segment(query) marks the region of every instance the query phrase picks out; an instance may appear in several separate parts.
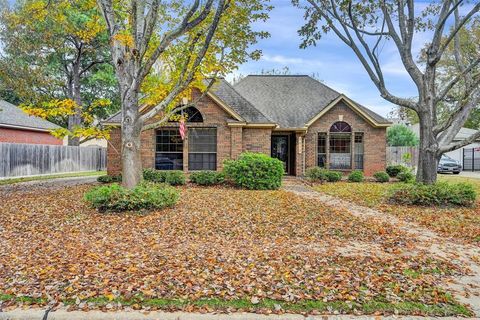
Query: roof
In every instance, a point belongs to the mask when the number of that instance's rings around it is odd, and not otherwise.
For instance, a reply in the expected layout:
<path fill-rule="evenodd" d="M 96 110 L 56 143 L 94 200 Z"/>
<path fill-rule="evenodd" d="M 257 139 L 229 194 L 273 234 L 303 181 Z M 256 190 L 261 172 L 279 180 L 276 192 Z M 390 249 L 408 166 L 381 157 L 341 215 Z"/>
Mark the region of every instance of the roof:
<path fill-rule="evenodd" d="M 256 108 L 272 121 L 278 123 L 280 127 L 289 128 L 297 128 L 306 126 L 307 123 L 320 113 L 339 97 L 344 96 L 340 93 L 307 75 L 249 75 L 233 87 L 239 93 Z M 379 124 L 391 124 L 388 120 L 365 107 L 357 103 L 352 101 L 359 110 L 366 114 Z"/>
<path fill-rule="evenodd" d="M 478 132 L 478 130 L 462 127 L 456 135 L 453 140 L 456 141 L 464 140 L 465 139 Z M 419 125 L 418 123 L 410 126 L 409 128 L 419 137 Z M 476 140 L 476 141 L 480 141 L 480 138 Z"/>
<path fill-rule="evenodd" d="M 259 109 L 255 107 L 241 95 L 224 79 L 221 79 L 211 87 L 211 92 L 232 108 L 237 113 L 248 123 L 274 123 L 264 115 Z"/>
<path fill-rule="evenodd" d="M 60 126 L 43 119 L 39 117 L 29 115 L 22 110 L 18 107 L 4 100 L 0 100 L 0 126 L 4 126 L 19 127 L 27 129 L 34 130 L 48 131 L 60 128 Z"/>
<path fill-rule="evenodd" d="M 386 125 L 391 124 L 388 120 L 365 107 L 349 99 L 343 95 L 309 76 L 303 75 L 277 75 L 273 76 L 267 75 L 251 75 L 246 77 L 233 87 L 226 80 L 221 79 L 211 87 L 209 94 L 223 103 L 225 108 L 230 108 L 232 114 L 236 114 L 242 118 L 235 120 L 253 124 L 276 124 L 281 128 L 303 128 L 323 111 L 327 111 L 332 104 L 342 99 L 355 108 L 361 115 L 366 117 L 375 124 Z M 104 123 L 121 123 L 121 111 L 107 119 Z"/>

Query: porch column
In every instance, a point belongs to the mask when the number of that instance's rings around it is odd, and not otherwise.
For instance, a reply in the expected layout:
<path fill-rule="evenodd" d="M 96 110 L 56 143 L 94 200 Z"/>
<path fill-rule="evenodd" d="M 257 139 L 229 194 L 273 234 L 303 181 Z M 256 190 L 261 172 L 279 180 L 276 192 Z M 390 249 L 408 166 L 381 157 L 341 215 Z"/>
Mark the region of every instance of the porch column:
<path fill-rule="evenodd" d="M 230 155 L 231 159 L 237 159 L 239 155 L 240 155 L 242 151 L 242 147 L 243 143 L 242 138 L 243 132 L 242 127 L 230 127 L 231 133 L 231 139 L 230 146 L 231 150 Z"/>
<path fill-rule="evenodd" d="M 305 135 L 301 133 L 296 133 L 296 147 L 295 168 L 295 172 L 296 176 L 303 176 L 305 172 L 305 141 Z"/>

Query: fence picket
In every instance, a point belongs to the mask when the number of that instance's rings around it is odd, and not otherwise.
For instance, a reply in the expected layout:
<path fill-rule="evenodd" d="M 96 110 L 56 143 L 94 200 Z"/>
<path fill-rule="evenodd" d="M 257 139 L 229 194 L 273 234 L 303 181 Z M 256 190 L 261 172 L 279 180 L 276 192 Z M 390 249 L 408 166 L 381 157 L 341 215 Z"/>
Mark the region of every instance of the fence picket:
<path fill-rule="evenodd" d="M 49 145 L 27 144 L 4 143 L 0 143 L 0 178 L 62 173 L 88 171 L 101 171 L 106 169 L 106 148 L 94 147 L 82 147 Z"/>

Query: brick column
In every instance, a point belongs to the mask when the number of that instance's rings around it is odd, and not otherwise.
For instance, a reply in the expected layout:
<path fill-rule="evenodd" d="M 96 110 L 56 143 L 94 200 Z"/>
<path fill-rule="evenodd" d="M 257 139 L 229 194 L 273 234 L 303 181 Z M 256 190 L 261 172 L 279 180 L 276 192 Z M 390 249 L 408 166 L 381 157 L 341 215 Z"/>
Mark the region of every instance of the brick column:
<path fill-rule="evenodd" d="M 304 175 L 305 165 L 305 147 L 306 149 L 305 142 L 305 135 L 301 133 L 296 133 L 296 143 L 295 150 L 296 154 L 295 161 L 295 172 L 296 176 L 302 176 Z"/>
<path fill-rule="evenodd" d="M 230 155 L 231 159 L 237 159 L 240 154 L 241 154 L 242 150 L 243 141 L 242 140 L 243 132 L 242 127 L 232 127 L 230 128 L 231 132 L 231 151 Z"/>

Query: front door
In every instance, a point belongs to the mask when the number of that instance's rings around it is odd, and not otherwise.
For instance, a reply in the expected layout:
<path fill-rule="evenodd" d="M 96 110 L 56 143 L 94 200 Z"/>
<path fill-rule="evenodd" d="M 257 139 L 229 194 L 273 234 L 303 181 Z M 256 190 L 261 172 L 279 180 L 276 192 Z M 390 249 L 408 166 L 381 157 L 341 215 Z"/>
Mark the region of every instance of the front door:
<path fill-rule="evenodd" d="M 284 169 L 285 173 L 289 173 L 289 160 L 289 136 L 287 135 L 273 135 L 272 137 L 271 152 L 271 156 L 278 159 L 283 162 L 284 166 Z"/>

